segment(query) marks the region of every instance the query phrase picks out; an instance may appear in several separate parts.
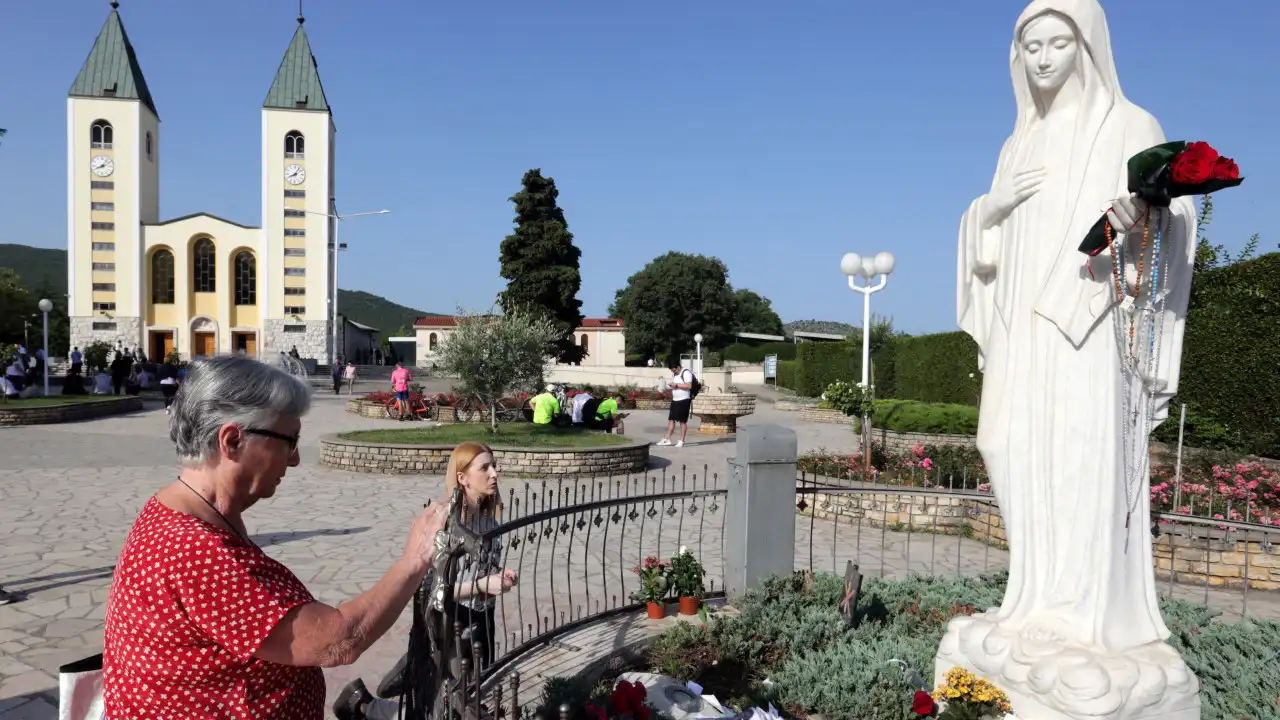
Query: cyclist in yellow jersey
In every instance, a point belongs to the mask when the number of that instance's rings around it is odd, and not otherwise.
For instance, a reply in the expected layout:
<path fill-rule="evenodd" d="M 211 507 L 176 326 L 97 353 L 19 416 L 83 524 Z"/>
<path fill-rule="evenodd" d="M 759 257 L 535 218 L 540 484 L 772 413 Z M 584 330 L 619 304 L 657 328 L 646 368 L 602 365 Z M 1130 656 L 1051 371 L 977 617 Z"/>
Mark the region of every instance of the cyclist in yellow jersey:
<path fill-rule="evenodd" d="M 530 399 L 530 405 L 533 410 L 533 423 L 537 425 L 551 425 L 560 410 L 558 401 L 554 393 L 554 386 L 548 386 L 546 391 Z"/>

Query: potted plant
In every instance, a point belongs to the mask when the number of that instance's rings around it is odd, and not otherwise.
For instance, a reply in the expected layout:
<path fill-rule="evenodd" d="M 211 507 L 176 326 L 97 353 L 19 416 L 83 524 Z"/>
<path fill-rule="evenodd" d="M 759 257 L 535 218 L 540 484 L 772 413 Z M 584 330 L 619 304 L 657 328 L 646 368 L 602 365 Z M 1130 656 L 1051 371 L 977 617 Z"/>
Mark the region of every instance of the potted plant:
<path fill-rule="evenodd" d="M 641 587 L 632 597 L 637 601 L 646 603 L 649 619 L 662 619 L 666 617 L 663 599 L 667 592 L 669 586 L 667 576 L 667 565 L 654 556 L 649 556 L 644 559 L 643 564 L 635 567 L 633 571 L 640 579 Z"/>
<path fill-rule="evenodd" d="M 698 614 L 701 599 L 705 593 L 704 579 L 705 570 L 698 560 L 685 546 L 681 546 L 677 555 L 671 559 L 668 573 L 673 587 L 679 598 L 679 614 L 689 616 Z"/>

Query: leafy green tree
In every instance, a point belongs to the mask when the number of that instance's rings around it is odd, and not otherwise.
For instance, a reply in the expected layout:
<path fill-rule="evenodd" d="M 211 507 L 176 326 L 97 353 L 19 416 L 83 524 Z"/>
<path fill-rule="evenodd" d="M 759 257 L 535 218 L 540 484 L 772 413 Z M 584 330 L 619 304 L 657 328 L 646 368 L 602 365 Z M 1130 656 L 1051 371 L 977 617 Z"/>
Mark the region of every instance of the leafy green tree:
<path fill-rule="evenodd" d="M 739 289 L 734 292 L 735 312 L 733 331 L 740 333 L 754 333 L 776 335 L 784 335 L 783 324 L 779 316 L 773 309 L 770 300 L 749 289 Z"/>
<path fill-rule="evenodd" d="M 675 356 L 694 348 L 694 334 L 702 333 L 704 347 L 722 347 L 731 342 L 737 306 L 725 264 L 717 258 L 674 252 L 670 252 L 655 259 L 629 278 L 626 286 L 616 292 L 615 300 L 608 311 L 625 322 L 628 353 L 652 357 L 660 355 Z"/>
<path fill-rule="evenodd" d="M 15 271 L 8 268 L 0 268 L 0 344 L 19 344 L 25 341 L 24 335 L 25 323 L 30 321 L 38 314 L 37 299 L 29 291 Z"/>
<path fill-rule="evenodd" d="M 48 298 L 54 305 L 49 314 L 49 355 L 55 357 L 68 357 L 70 347 L 70 329 L 67 311 L 67 297 L 55 289 L 53 283 L 45 274 L 37 284 L 32 294 L 32 298 L 36 303 L 43 298 Z M 43 319 L 38 316 L 32 319 L 32 333 L 39 331 L 42 339 L 38 342 L 33 333 L 32 344 L 37 345 L 43 341 Z M 39 313 L 38 304 L 34 312 Z"/>
<path fill-rule="evenodd" d="M 547 349 L 558 331 L 554 323 L 540 313 L 516 310 L 500 315 L 466 313 L 460 310 L 456 329 L 440 346 L 438 351 L 439 365 L 442 373 L 455 375 L 460 379 L 463 393 L 478 395 L 490 409 L 490 430 L 497 431 L 496 402 L 509 393 L 519 391 L 534 393 L 542 386 L 548 358 Z"/>
<path fill-rule="evenodd" d="M 553 323 L 555 330 L 552 342 L 557 360 L 567 363 L 581 362 L 585 352 L 574 342 L 574 330 L 582 324 L 581 303 L 577 296 L 581 286 L 580 260 L 581 252 L 574 244 L 563 211 L 557 204 L 558 192 L 553 178 L 543 177 L 539 168 L 524 173 L 521 191 L 509 199 L 516 205 L 515 232 L 502 241 L 500 251 L 501 274 L 508 282 L 507 289 L 499 294 L 499 303 L 505 314 L 520 311 L 542 314 Z"/>

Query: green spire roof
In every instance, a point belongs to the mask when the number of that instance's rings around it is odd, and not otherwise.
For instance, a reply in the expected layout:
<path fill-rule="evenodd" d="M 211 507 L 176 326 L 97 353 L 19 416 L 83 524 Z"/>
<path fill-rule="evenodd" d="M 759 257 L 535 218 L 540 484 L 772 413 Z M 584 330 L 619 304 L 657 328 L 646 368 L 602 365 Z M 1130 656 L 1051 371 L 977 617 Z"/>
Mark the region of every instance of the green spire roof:
<path fill-rule="evenodd" d="M 318 67 L 300 18 L 299 25 L 285 54 L 264 103 L 263 108 L 299 109 L 329 111 L 330 107 L 327 102 L 318 72 Z"/>
<path fill-rule="evenodd" d="M 158 114 L 135 53 L 126 33 L 117 11 L 113 8 L 99 34 L 68 95 L 78 97 L 115 98 L 141 101 L 153 114 Z"/>

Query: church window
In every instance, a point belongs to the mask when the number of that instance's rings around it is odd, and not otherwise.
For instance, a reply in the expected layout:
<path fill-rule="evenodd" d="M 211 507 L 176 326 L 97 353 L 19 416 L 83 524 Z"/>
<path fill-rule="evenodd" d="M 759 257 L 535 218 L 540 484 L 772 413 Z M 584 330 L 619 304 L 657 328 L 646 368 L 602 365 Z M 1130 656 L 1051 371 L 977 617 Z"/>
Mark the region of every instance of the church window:
<path fill-rule="evenodd" d="M 585 354 L 589 354 L 589 343 L 587 334 L 584 333 L 580 336 L 579 345 Z"/>
<path fill-rule="evenodd" d="M 301 287 L 287 287 L 283 289 L 285 295 L 305 295 L 305 288 Z"/>
<path fill-rule="evenodd" d="M 92 265 L 92 270 L 97 271 L 115 271 L 115 262 L 94 262 Z"/>
<path fill-rule="evenodd" d="M 294 315 L 303 315 L 307 312 L 305 306 L 285 306 L 284 310 L 285 314 Z"/>
<path fill-rule="evenodd" d="M 307 214 L 305 210 L 292 208 L 286 208 L 284 211 L 284 217 L 304 218 Z"/>
<path fill-rule="evenodd" d="M 429 350 L 434 352 L 437 348 L 438 342 L 438 337 L 436 333 L 430 333 L 429 338 Z"/>
<path fill-rule="evenodd" d="M 146 155 L 149 160 L 153 158 L 153 136 L 151 132 L 147 132 L 145 138 L 145 147 Z"/>
<path fill-rule="evenodd" d="M 114 212 L 114 202 L 91 202 L 91 211 Z"/>
<path fill-rule="evenodd" d="M 111 124 L 104 120 L 96 120 L 91 126 L 91 148 L 108 149 L 113 149 L 113 128 Z"/>
<path fill-rule="evenodd" d="M 306 198 L 306 191 L 299 189 L 296 190 L 292 189 L 286 189 L 284 192 L 284 198 Z"/>
<path fill-rule="evenodd" d="M 285 139 L 285 158 L 305 158 L 305 145 L 304 136 L 299 132 L 295 130 L 286 134 Z"/>
<path fill-rule="evenodd" d="M 236 255 L 234 284 L 235 300 L 235 305 L 256 305 L 256 260 L 250 251 L 241 251 Z"/>
<path fill-rule="evenodd" d="M 208 292 L 216 292 L 216 253 L 214 243 L 209 238 L 201 238 L 194 243 L 193 252 L 194 261 L 193 267 L 194 291 L 199 293 Z"/>
<path fill-rule="evenodd" d="M 175 302 L 175 286 L 174 257 L 171 251 L 163 248 L 154 252 L 151 259 L 151 278 L 152 302 L 156 304 L 171 304 Z"/>
<path fill-rule="evenodd" d="M 114 222 L 91 222 L 91 230 L 114 230 Z"/>
<path fill-rule="evenodd" d="M 284 248 L 284 254 L 286 257 L 291 256 L 305 256 L 305 248 Z"/>
<path fill-rule="evenodd" d="M 94 302 L 93 307 L 95 312 L 112 312 L 116 310 L 116 302 Z"/>
<path fill-rule="evenodd" d="M 305 268 L 297 267 L 285 267 L 284 270 L 284 276 L 305 276 Z"/>
<path fill-rule="evenodd" d="M 97 251 L 114 251 L 115 247 L 114 242 L 92 242 L 92 250 Z"/>
<path fill-rule="evenodd" d="M 114 181 L 105 181 L 95 180 L 91 182 L 91 189 L 98 190 L 114 190 Z"/>
<path fill-rule="evenodd" d="M 93 283 L 92 286 L 93 291 L 110 292 L 115 292 L 115 283 Z"/>
<path fill-rule="evenodd" d="M 305 237 L 305 229 L 297 228 L 285 228 L 284 231 L 284 237 Z"/>

